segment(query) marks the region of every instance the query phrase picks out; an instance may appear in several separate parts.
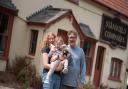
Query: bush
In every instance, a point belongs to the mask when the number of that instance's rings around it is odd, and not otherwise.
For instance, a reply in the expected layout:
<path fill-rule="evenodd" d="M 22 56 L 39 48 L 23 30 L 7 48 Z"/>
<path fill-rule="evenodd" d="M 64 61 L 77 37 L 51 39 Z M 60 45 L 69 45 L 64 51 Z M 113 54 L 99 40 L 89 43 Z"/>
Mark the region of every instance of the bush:
<path fill-rule="evenodd" d="M 17 82 L 21 83 L 23 87 L 23 89 L 28 89 L 26 88 L 31 87 L 35 89 L 41 89 L 41 87 L 42 81 L 41 83 L 41 78 L 36 76 L 36 69 L 34 65 L 32 65 L 31 60 L 31 59 L 24 57 L 16 57 L 12 64 L 11 68 L 11 72 L 15 75 Z"/>
<path fill-rule="evenodd" d="M 95 89 L 94 85 L 93 85 L 89 83 L 85 83 L 84 85 L 84 89 Z"/>

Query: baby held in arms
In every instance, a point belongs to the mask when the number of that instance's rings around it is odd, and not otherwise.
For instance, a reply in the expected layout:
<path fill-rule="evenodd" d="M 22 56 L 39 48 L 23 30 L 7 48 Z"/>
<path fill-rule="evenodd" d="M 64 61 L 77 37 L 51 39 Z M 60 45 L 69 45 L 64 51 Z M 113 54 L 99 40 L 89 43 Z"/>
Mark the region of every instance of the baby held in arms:
<path fill-rule="evenodd" d="M 64 66 L 63 70 L 61 71 L 65 74 L 68 73 L 68 58 L 70 55 L 69 51 L 68 50 L 68 46 L 63 44 L 63 40 L 62 37 L 58 36 L 59 37 L 56 37 L 54 45 L 52 44 L 50 44 L 50 48 L 51 46 L 50 51 L 48 55 L 50 59 L 51 64 L 50 62 L 50 68 L 46 77 L 45 81 L 43 82 L 48 83 L 49 83 L 49 82 L 51 78 L 51 76 L 54 72 L 58 65 L 62 62 L 62 63 Z"/>

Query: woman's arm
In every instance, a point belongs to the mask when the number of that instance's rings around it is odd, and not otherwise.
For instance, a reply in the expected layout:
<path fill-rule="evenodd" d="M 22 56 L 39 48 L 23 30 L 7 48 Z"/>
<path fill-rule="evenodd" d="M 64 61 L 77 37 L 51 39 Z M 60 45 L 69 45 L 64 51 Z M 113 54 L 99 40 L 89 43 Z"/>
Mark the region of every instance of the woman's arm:
<path fill-rule="evenodd" d="M 42 53 L 43 63 L 44 68 L 46 69 L 50 69 L 50 64 L 48 62 L 49 58 L 48 60 L 48 54 L 46 53 Z"/>

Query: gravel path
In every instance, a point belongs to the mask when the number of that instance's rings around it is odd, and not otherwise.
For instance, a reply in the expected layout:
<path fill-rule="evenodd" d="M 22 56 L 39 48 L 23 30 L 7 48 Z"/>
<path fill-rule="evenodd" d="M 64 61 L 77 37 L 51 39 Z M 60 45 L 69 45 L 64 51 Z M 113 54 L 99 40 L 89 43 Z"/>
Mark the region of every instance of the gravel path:
<path fill-rule="evenodd" d="M 0 86 L 0 89 L 13 89 L 15 88 L 4 87 L 5 86 Z"/>

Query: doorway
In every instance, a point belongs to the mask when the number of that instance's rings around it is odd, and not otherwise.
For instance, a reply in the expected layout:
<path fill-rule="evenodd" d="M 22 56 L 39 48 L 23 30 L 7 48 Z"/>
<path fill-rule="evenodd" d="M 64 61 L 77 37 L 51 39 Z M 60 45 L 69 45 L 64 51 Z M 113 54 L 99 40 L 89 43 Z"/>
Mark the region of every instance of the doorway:
<path fill-rule="evenodd" d="M 97 87 L 95 88 L 98 88 L 100 84 L 101 73 L 102 69 L 103 60 L 104 56 L 105 48 L 101 46 L 99 46 L 97 51 L 96 62 L 95 66 L 94 79 L 93 81 L 95 86 Z"/>
<path fill-rule="evenodd" d="M 65 30 L 58 29 L 58 34 L 57 35 L 62 37 L 65 44 L 67 45 L 68 43 L 68 38 L 67 33 L 69 33 Z"/>

